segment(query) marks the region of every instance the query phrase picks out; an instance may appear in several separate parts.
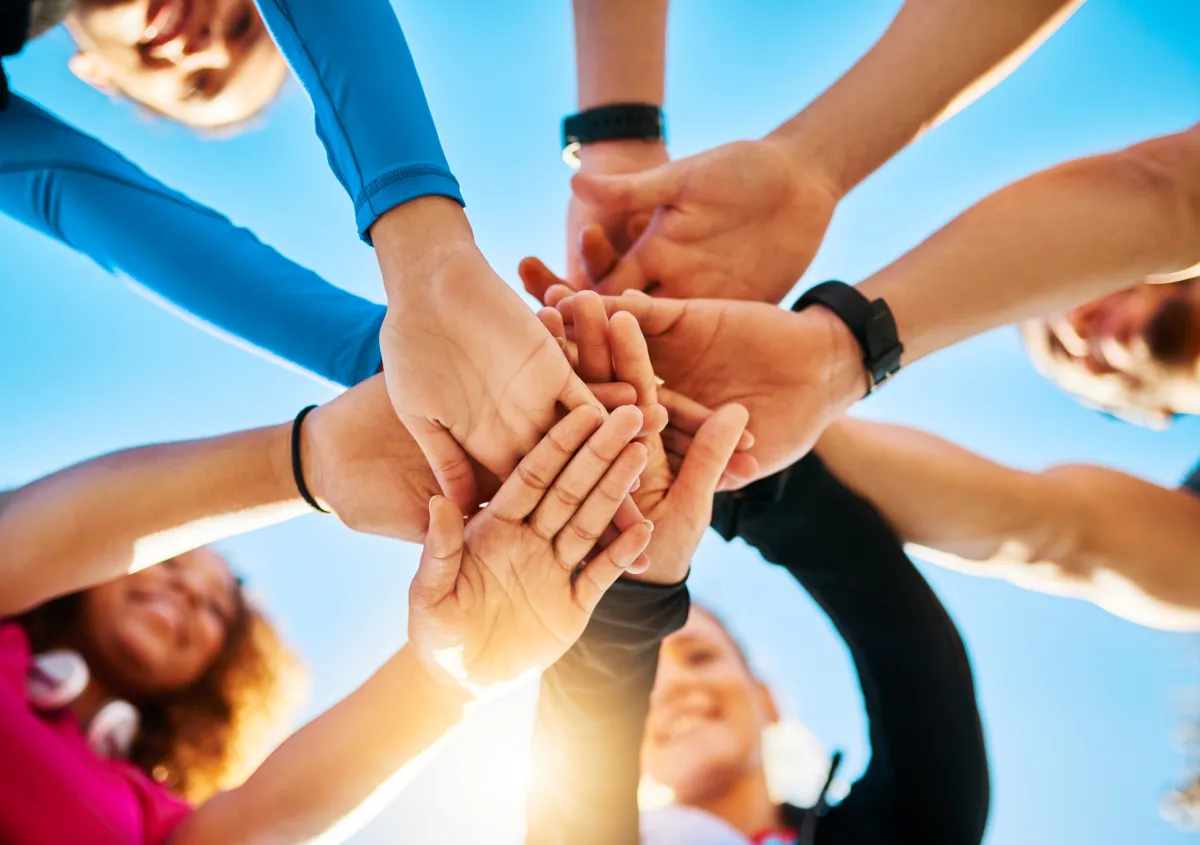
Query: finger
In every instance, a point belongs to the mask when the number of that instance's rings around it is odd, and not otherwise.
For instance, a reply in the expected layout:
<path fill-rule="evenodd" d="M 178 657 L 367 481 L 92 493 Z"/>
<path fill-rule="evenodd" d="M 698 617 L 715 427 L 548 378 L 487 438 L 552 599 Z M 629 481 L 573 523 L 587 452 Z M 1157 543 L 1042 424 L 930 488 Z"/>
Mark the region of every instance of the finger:
<path fill-rule="evenodd" d="M 627 220 L 626 227 L 626 235 L 631 244 L 639 240 L 649 226 L 654 214 L 647 212 L 643 212 L 631 215 Z"/>
<path fill-rule="evenodd" d="M 760 466 L 758 460 L 747 451 L 736 451 L 727 464 L 719 489 L 736 489 L 760 477 Z M 670 469 L 676 474 L 694 439 L 694 435 L 679 430 L 670 425 L 661 433 L 662 441 Z"/>
<path fill-rule="evenodd" d="M 636 392 L 632 385 L 621 382 L 610 382 L 603 384 L 589 384 L 588 387 L 596 398 L 609 412 L 624 405 L 636 405 Z"/>
<path fill-rule="evenodd" d="M 546 291 L 544 301 L 545 305 L 549 307 L 556 307 L 559 301 L 566 297 L 574 295 L 576 291 L 564 283 L 551 285 Z"/>
<path fill-rule="evenodd" d="M 514 472 L 501 486 L 487 508 L 497 518 L 511 522 L 520 522 L 532 513 L 555 480 L 575 454 L 601 426 L 604 419 L 602 413 L 594 407 L 585 405 L 572 411 L 554 426 L 521 461 Z"/>
<path fill-rule="evenodd" d="M 594 223 L 581 229 L 578 248 L 588 278 L 593 284 L 606 275 L 618 261 L 619 254 L 601 226 Z"/>
<path fill-rule="evenodd" d="M 638 405 L 639 410 L 643 413 L 643 427 L 638 437 L 642 437 L 660 434 L 667 428 L 669 417 L 665 407 L 657 403 L 649 405 Z"/>
<path fill-rule="evenodd" d="M 576 344 L 569 340 L 561 337 L 554 338 L 569 363 L 572 371 L 577 373 L 579 365 L 578 348 Z"/>
<path fill-rule="evenodd" d="M 479 504 L 479 497 L 475 474 L 467 454 L 446 428 L 423 418 L 415 419 L 406 414 L 402 421 L 425 456 L 444 495 L 451 499 L 462 512 L 473 512 Z"/>
<path fill-rule="evenodd" d="M 589 554 L 613 519 L 647 462 L 648 452 L 641 444 L 631 443 L 626 446 L 557 535 L 554 542 L 557 558 L 566 569 L 573 570 Z"/>
<path fill-rule="evenodd" d="M 739 437 L 749 418 L 748 412 L 741 405 L 731 404 L 722 407 L 700 428 L 685 456 L 675 481 L 667 496 L 686 513 L 692 513 L 701 524 L 707 523 L 711 508 L 712 496 L 734 453 Z"/>
<path fill-rule="evenodd" d="M 706 420 L 712 416 L 713 411 L 700 403 L 683 394 L 681 394 L 661 385 L 658 389 L 658 401 L 667 408 L 671 427 L 687 433 L 694 434 Z M 738 445 L 738 451 L 745 451 L 753 447 L 755 439 L 752 433 L 744 431 Z"/>
<path fill-rule="evenodd" d="M 555 274 L 539 259 L 532 257 L 527 257 L 521 261 L 518 267 L 518 273 L 524 285 L 526 292 L 541 302 L 545 302 L 546 291 L 552 286 L 559 285 L 570 287 L 566 281 Z"/>
<path fill-rule="evenodd" d="M 657 384 L 645 338 L 636 319 L 632 314 L 622 312 L 613 315 L 609 323 L 610 354 L 615 377 L 621 381 L 632 385 L 637 393 L 636 403 L 640 406 L 658 405 Z"/>
<path fill-rule="evenodd" d="M 647 520 L 627 529 L 612 543 L 582 568 L 576 577 L 575 586 L 576 601 L 588 614 L 593 611 L 606 591 L 621 575 L 633 571 L 634 565 L 640 565 L 638 571 L 645 571 L 650 562 L 643 554 L 649 544 L 652 534 L 652 526 Z"/>
<path fill-rule="evenodd" d="M 533 512 L 529 522 L 535 534 L 548 541 L 561 531 L 625 448 L 641 429 L 642 415 L 634 406 L 625 406 L 614 411 L 576 453 L 560 473 Z"/>
<path fill-rule="evenodd" d="M 587 386 L 576 373 L 572 372 L 556 400 L 568 410 L 572 410 L 583 405 L 593 405 L 603 410 L 603 406 L 598 402 Z"/>
<path fill-rule="evenodd" d="M 611 212 L 628 212 L 647 211 L 661 205 L 672 205 L 680 199 L 684 182 L 683 176 L 686 166 L 681 166 L 677 163 L 668 163 L 657 167 L 634 173 L 617 175 L 602 175 L 580 171 L 571 178 L 572 192 L 587 204 Z"/>
<path fill-rule="evenodd" d="M 562 319 L 562 316 L 556 309 L 548 307 L 543 307 L 536 312 L 539 319 L 555 339 L 566 339 L 565 325 Z"/>
<path fill-rule="evenodd" d="M 433 496 L 429 503 L 429 526 L 416 572 L 410 586 L 409 600 L 412 607 L 427 608 L 434 607 L 454 591 L 461 564 L 464 539 L 464 525 L 462 513 L 453 501 L 441 496 Z"/>
<path fill-rule="evenodd" d="M 683 300 L 651 297 L 626 291 L 621 296 L 601 296 L 606 312 L 610 317 L 619 312 L 627 312 L 633 315 L 647 338 L 652 338 L 669 330 L 683 315 L 688 305 L 688 300 Z M 580 294 L 564 296 L 558 300 L 556 306 L 562 315 L 566 326 L 574 325 L 576 302 Z"/>
<path fill-rule="evenodd" d="M 574 324 L 579 355 L 579 374 L 585 381 L 595 383 L 613 381 L 612 353 L 609 341 L 608 316 L 600 296 L 592 292 L 584 291 L 575 296 Z"/>

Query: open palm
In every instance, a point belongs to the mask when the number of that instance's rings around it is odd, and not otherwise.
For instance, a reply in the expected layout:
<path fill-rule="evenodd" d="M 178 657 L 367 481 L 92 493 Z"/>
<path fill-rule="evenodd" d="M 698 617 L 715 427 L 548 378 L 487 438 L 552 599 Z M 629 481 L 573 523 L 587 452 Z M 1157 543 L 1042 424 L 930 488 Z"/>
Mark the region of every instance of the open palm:
<path fill-rule="evenodd" d="M 503 684 L 551 664 L 580 637 L 595 607 L 608 587 L 639 558 L 650 539 L 650 527 L 641 520 L 622 525 L 618 511 L 646 462 L 646 449 L 633 441 L 641 429 L 642 417 L 635 407 L 618 408 L 606 419 L 593 407 L 579 408 L 560 421 L 521 463 L 487 506 L 463 527 L 461 513 L 449 499 L 434 498 L 425 550 L 410 592 L 409 638 L 424 662 L 442 676 L 475 691 Z M 589 558 L 593 546 L 615 518 L 624 531 L 601 552 Z"/>

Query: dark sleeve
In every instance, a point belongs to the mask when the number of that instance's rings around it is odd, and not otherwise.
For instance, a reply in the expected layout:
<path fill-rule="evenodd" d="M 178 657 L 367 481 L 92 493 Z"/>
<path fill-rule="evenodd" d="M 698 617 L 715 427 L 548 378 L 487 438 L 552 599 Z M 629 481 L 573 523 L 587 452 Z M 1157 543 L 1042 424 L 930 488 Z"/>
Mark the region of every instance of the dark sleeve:
<path fill-rule="evenodd" d="M 662 639 L 685 624 L 690 606 L 686 584 L 661 586 L 621 580 L 603 598 L 582 638 L 542 678 L 535 728 L 527 813 L 527 845 L 637 845 L 639 838 L 637 793 L 640 780 L 640 749 Z"/>
<path fill-rule="evenodd" d="M 83 133 L 22 98 L 14 95 L 8 109 L 0 112 L 0 211 L 89 257 L 161 305 L 227 339 L 242 341 L 332 382 L 349 387 L 375 374 L 381 365 L 378 337 L 386 307 L 358 297 L 291 261 L 221 215 L 166 187 L 98 140 Z"/>
<path fill-rule="evenodd" d="M 986 751 L 968 655 L 955 626 L 927 583 L 904 553 L 902 543 L 873 506 L 838 482 L 814 453 L 783 472 L 737 494 L 721 494 L 714 512 L 714 525 L 725 537 L 740 536 L 768 561 L 786 567 L 827 614 L 846 643 L 859 676 L 868 723 L 872 757 L 868 769 L 841 804 L 831 809 L 816 825 L 816 842 L 919 842 L 923 845 L 970 845 L 981 841 L 986 825 L 990 791 Z"/>

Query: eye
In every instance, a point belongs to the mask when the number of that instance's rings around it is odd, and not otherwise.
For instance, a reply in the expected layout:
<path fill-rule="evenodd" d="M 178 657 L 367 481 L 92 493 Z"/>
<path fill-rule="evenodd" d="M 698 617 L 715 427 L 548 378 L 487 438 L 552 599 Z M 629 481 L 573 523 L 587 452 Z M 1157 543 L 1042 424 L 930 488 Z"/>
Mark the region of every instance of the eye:
<path fill-rule="evenodd" d="M 178 558 L 170 558 L 163 561 L 158 565 L 167 570 L 177 570 L 181 565 Z"/>
<path fill-rule="evenodd" d="M 706 649 L 697 649 L 688 652 L 685 658 L 685 662 L 691 666 L 703 666 L 713 662 L 716 658 L 716 654 L 712 650 Z"/>
<path fill-rule="evenodd" d="M 251 7 L 245 6 L 242 10 L 234 19 L 229 27 L 228 36 L 228 40 L 237 42 L 242 39 L 250 30 L 254 21 L 253 14 Z"/>

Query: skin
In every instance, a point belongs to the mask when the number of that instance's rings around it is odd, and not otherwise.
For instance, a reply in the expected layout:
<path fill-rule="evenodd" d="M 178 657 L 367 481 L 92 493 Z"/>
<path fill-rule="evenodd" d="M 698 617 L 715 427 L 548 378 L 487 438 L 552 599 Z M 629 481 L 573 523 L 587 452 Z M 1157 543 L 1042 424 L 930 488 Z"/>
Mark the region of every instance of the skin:
<path fill-rule="evenodd" d="M 762 736 L 764 729 L 779 718 L 770 690 L 752 674 L 736 644 L 719 621 L 703 609 L 693 606 L 685 627 L 663 640 L 642 749 L 643 772 L 671 789 L 678 804 L 708 810 L 749 835 L 781 823 L 778 809 L 769 798 L 763 761 Z"/>
<path fill-rule="evenodd" d="M 161 114 L 191 126 L 213 128 L 239 123 L 259 112 L 274 98 L 288 72 L 251 0 L 87 0 L 68 20 L 69 29 L 81 51 L 72 58 L 70 68 L 81 80 L 103 91 L 122 94 Z"/>
<path fill-rule="evenodd" d="M 238 610 L 237 583 L 224 558 L 209 547 L 184 553 L 160 564 L 94 587 L 83 595 L 80 619 L 70 645 L 82 651 L 91 671 L 90 688 L 79 699 L 85 709 L 116 697 L 138 701 L 185 690 L 200 680 L 220 654 Z M 90 714 L 78 714 L 85 722 Z"/>
<path fill-rule="evenodd" d="M 1089 397 L 1094 391 L 1082 386 L 1085 382 L 1099 390 L 1122 389 L 1132 395 L 1147 394 L 1146 410 L 1157 416 L 1200 413 L 1200 279 L 1193 278 L 1171 284 L 1144 284 L 1105 296 L 1068 311 L 1056 313 L 1032 325 L 1027 331 L 1035 335 L 1038 347 L 1045 343 L 1046 368 L 1051 376 L 1071 390 L 1076 382 Z"/>

